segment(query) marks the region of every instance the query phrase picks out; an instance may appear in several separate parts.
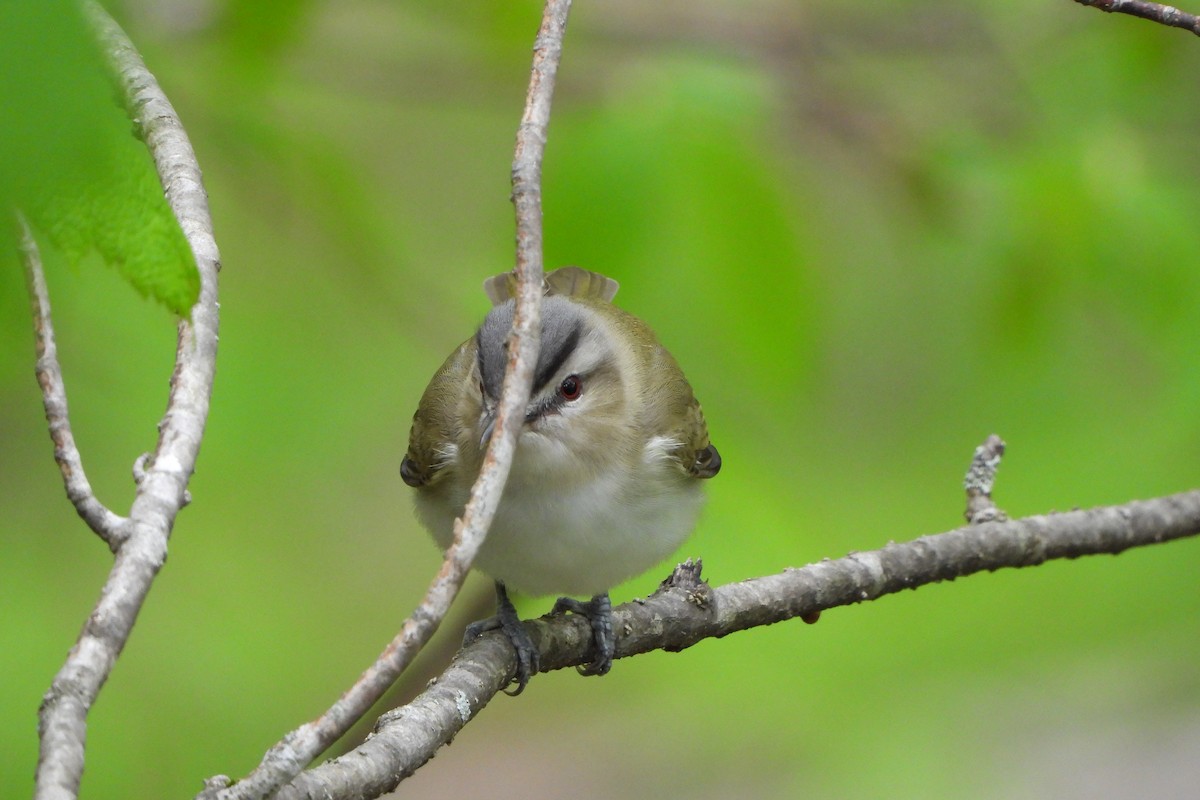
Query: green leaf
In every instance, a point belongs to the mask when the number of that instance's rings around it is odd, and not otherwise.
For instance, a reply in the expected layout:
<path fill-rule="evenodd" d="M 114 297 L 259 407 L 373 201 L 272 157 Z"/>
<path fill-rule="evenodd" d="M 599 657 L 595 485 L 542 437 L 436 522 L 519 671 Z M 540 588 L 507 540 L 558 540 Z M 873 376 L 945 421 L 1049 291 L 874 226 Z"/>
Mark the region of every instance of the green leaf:
<path fill-rule="evenodd" d="M 75 263 L 94 250 L 144 296 L 153 297 L 178 315 L 186 315 L 199 295 L 199 276 L 192 252 L 166 202 L 149 154 L 135 135 L 123 108 L 116 101 L 116 88 L 78 6 L 69 0 L 10 0 L 0 6 L 0 153 L 0 206 L 24 211 L 37 233 L 46 236 Z"/>

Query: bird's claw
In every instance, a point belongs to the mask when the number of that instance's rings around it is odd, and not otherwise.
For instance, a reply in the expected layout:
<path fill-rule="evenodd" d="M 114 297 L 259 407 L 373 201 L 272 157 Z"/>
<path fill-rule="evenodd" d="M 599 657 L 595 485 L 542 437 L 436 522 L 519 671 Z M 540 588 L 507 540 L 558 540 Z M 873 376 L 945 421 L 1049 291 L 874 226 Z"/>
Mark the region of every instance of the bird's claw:
<path fill-rule="evenodd" d="M 497 600 L 497 612 L 494 616 L 469 624 L 465 631 L 463 645 L 469 644 L 487 632 L 493 630 L 500 630 L 514 647 L 518 665 L 513 680 L 516 684 L 515 690 L 504 689 L 505 693 L 514 696 L 521 694 L 532 676 L 540 671 L 540 655 L 538 649 L 527 632 L 507 594 L 503 583 L 496 582 Z"/>
<path fill-rule="evenodd" d="M 567 597 L 559 597 L 555 604 L 552 613 L 570 612 L 587 618 L 591 628 L 594 653 L 592 661 L 576 668 L 579 673 L 586 676 L 607 674 L 610 670 L 615 656 L 615 636 L 612 624 L 612 609 L 609 593 L 602 593 L 585 602 Z"/>

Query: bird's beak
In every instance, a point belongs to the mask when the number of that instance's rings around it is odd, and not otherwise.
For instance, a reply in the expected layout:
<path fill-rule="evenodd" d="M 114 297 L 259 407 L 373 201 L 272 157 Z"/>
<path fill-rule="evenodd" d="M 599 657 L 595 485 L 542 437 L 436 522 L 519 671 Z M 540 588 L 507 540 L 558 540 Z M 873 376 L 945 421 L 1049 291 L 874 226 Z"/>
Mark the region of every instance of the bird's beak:
<path fill-rule="evenodd" d="M 496 422 L 496 406 L 487 407 L 486 404 L 480 418 L 480 450 L 486 449 L 494 430 Z"/>

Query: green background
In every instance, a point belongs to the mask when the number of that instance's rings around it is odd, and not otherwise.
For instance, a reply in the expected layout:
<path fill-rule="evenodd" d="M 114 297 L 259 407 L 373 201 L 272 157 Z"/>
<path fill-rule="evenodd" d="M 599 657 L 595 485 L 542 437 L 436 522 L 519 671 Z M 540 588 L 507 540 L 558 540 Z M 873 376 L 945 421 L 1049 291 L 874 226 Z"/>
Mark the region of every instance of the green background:
<path fill-rule="evenodd" d="M 720 584 L 958 526 L 964 502 L 960 481 L 974 447 L 993 431 L 1009 442 L 996 499 L 1013 516 L 1119 502 L 1200 486 L 1200 298 L 1196 222 L 1200 217 L 1200 42 L 1185 33 L 1055 0 L 981 4 L 855 1 L 648 3 L 579 1 L 569 25 L 545 165 L 546 262 L 600 269 L 622 282 L 619 304 L 649 321 L 689 373 L 725 462 L 696 535 L 678 555 L 703 557 L 707 578 Z M 429 375 L 487 310 L 479 282 L 513 264 L 509 169 L 540 7 L 536 2 L 351 2 L 129 3 L 114 8 L 182 116 L 204 169 L 221 250 L 221 345 L 212 411 L 191 494 L 134 634 L 89 719 L 85 797 L 190 797 L 210 774 L 244 775 L 281 734 L 321 712 L 380 650 L 421 595 L 439 555 L 415 521 L 398 470 L 412 412 Z M 795 622 L 619 662 L 604 680 L 562 672 L 538 677 L 521 699 L 500 698 L 400 791 L 401 796 L 577 797 L 1184 797 L 1197 786 L 1200 731 L 1200 540 L 975 577 L 826 613 L 815 627 Z M 20 269 L 0 270 L 0 653 L 0 796 L 28 796 L 36 761 L 36 707 L 94 601 L 111 559 L 64 499 L 32 374 L 32 339 Z M 175 348 L 172 317 L 97 264 L 72 269 L 50 254 L 47 268 L 76 435 L 98 496 L 122 513 L 132 496 L 131 463 L 154 443 Z M 475 578 L 407 693 L 447 660 L 463 623 L 487 606 L 488 584 Z M 671 566 L 669 562 L 613 592 L 618 601 L 650 593 Z M 543 613 L 548 599 L 522 599 L 524 614 Z"/>

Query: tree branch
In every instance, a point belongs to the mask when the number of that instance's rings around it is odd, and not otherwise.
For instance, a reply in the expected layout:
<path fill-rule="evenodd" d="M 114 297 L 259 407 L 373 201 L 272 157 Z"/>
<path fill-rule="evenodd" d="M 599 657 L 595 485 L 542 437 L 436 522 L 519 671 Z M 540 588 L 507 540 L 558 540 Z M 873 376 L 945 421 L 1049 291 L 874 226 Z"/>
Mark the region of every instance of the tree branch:
<path fill-rule="evenodd" d="M 1124 505 L 977 524 L 775 574 L 713 588 L 699 579 L 700 562 L 685 561 L 650 598 L 626 603 L 614 610 L 614 629 L 619 632 L 616 655 L 620 658 L 659 649 L 677 652 L 706 639 L 872 600 L 906 589 L 1008 567 L 1035 566 L 1049 560 L 1119 552 L 1132 548 L 1200 534 L 1200 490 Z M 372 736 L 355 750 L 308 771 L 279 793 L 280 800 L 374 797 L 391 790 L 447 744 L 506 685 L 515 665 L 514 652 L 500 634 L 490 633 L 461 651 L 447 670 L 410 704 L 382 715 Z M 582 665 L 589 656 L 591 635 L 587 622 L 571 615 L 546 616 L 525 624 L 539 650 L 544 671 Z"/>
<path fill-rule="evenodd" d="M 512 170 L 513 198 L 516 216 L 516 274 L 518 283 L 514 324 L 508 340 L 509 358 L 493 433 L 477 480 L 462 517 L 455 522 L 454 540 L 424 598 L 371 667 L 322 716 L 297 728 L 268 750 L 258 767 L 244 779 L 231 785 L 227 776 L 211 777 L 198 797 L 237 800 L 267 797 L 301 773 L 302 769 L 348 731 L 386 691 L 438 629 L 467 576 L 493 518 L 507 480 L 528 401 L 540 342 L 540 307 L 543 279 L 541 175 L 552 95 L 571 0 L 548 0 L 536 41 L 526 105 L 518 131 Z"/>
<path fill-rule="evenodd" d="M 177 354 L 166 411 L 160 423 L 158 444 L 152 456 L 142 459 L 144 467 L 126 525 L 126 534 L 118 544 L 114 564 L 96 605 L 46 695 L 39 712 L 40 748 L 34 796 L 42 800 L 75 798 L 83 768 L 87 714 L 125 645 L 153 580 L 165 560 L 169 535 L 177 513 L 187 500 L 186 487 L 195 465 L 205 423 L 215 366 L 218 315 L 217 294 L 218 255 L 198 165 L 177 115 L 122 30 L 99 6 L 88 1 L 84 8 L 123 88 L 126 102 L 154 159 L 168 201 L 194 252 L 201 280 L 201 293 L 189 319 L 179 322 Z"/>
<path fill-rule="evenodd" d="M 1170 27 L 1174 27 L 1190 31 L 1200 36 L 1200 17 L 1183 12 L 1171 6 L 1144 0 L 1074 0 L 1079 4 L 1090 6 L 1109 13 L 1122 13 L 1159 23 Z"/>
<path fill-rule="evenodd" d="M 975 450 L 972 461 L 964 479 L 964 486 L 967 496 L 967 506 L 964 516 L 969 523 L 976 524 L 988 521 L 1003 520 L 1007 518 L 1004 512 L 996 506 L 991 496 L 997 470 L 1005 451 L 1005 443 L 998 435 L 992 434 Z"/>
<path fill-rule="evenodd" d="M 67 396 L 57 355 L 57 348 L 48 293 L 38 247 L 24 218 L 19 216 L 20 244 L 32 306 L 37 356 L 35 371 L 43 396 L 43 402 L 51 438 L 55 446 L 54 456 L 62 474 L 67 495 L 81 517 L 95 533 L 103 539 L 114 553 L 128 535 L 125 518 L 113 512 L 97 499 L 88 480 L 73 435 L 68 412 Z"/>

